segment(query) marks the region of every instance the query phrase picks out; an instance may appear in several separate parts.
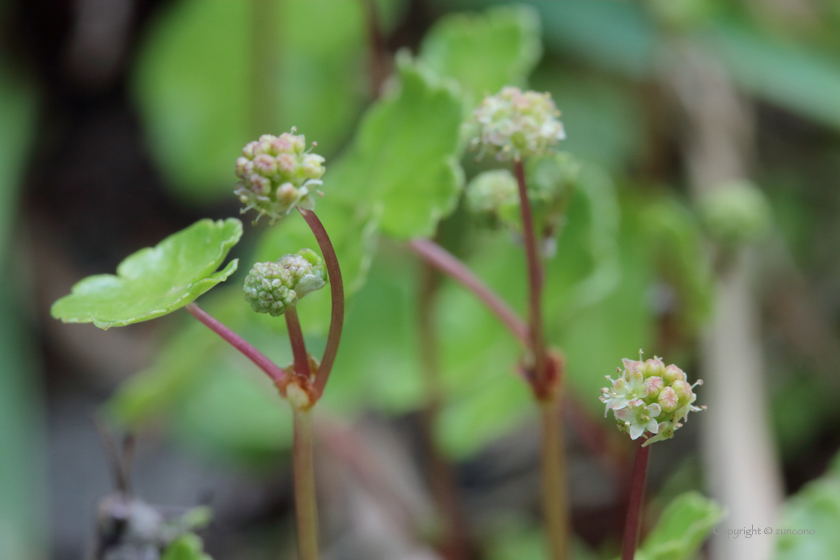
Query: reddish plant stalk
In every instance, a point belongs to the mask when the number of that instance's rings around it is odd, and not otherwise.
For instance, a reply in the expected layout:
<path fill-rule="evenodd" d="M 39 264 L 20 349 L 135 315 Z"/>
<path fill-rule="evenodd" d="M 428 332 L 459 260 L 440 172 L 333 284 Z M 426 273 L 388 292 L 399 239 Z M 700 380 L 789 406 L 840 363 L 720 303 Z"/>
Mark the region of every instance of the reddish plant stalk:
<path fill-rule="evenodd" d="M 457 258 L 433 241 L 427 239 L 417 238 L 409 241 L 409 248 L 427 262 L 460 283 L 475 295 L 481 301 L 497 316 L 513 335 L 527 347 L 531 344 L 527 325 L 516 314 L 504 300 L 485 284 Z"/>
<path fill-rule="evenodd" d="M 527 193 L 527 188 L 522 161 L 516 158 L 513 165 L 515 175 L 517 179 L 523 228 L 523 234 L 528 268 L 529 290 L 529 332 L 534 360 L 534 381 L 538 393 L 547 390 L 547 355 L 543 333 L 541 307 L 542 268 L 534 234 L 534 226 L 530 202 Z"/>
<path fill-rule="evenodd" d="M 286 375 L 283 369 L 276 365 L 272 361 L 246 341 L 193 302 L 187 305 L 185 309 L 201 322 L 249 359 L 269 376 L 276 385 L 281 386 L 284 384 Z"/>
<path fill-rule="evenodd" d="M 622 560 L 634 560 L 640 526 L 641 512 L 644 498 L 646 475 L 650 446 L 643 446 L 641 441 L 636 451 L 633 469 L 631 487 L 622 545 Z"/>
<path fill-rule="evenodd" d="M 315 236 L 323 255 L 329 278 L 331 294 L 331 320 L 326 345 L 313 386 L 318 397 L 322 394 L 335 360 L 338 349 L 344 322 L 345 300 L 343 282 L 338 260 L 335 251 L 328 235 L 322 224 L 313 211 L 300 209 L 299 211 L 309 226 Z"/>
<path fill-rule="evenodd" d="M 295 308 L 290 306 L 286 310 L 284 314 L 288 331 L 294 359 L 294 369 L 297 375 L 301 378 L 308 381 L 310 377 L 309 365 L 309 361 L 304 339 L 296 310 Z"/>

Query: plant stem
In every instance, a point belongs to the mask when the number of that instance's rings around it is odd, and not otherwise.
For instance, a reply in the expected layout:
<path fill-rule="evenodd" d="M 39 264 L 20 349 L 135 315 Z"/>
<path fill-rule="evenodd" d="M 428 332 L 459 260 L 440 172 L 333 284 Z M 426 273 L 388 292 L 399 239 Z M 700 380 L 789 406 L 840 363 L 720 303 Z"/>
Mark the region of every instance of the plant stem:
<path fill-rule="evenodd" d="M 569 528 L 563 425 L 560 410 L 559 372 L 553 368 L 549 376 L 547 351 L 543 333 L 541 305 L 542 275 L 542 265 L 536 243 L 533 218 L 522 161 L 516 158 L 513 165 L 518 187 L 529 282 L 529 333 L 534 361 L 531 382 L 536 399 L 541 409 L 542 431 L 541 453 L 542 491 L 546 530 L 549 537 L 551 555 L 554 560 L 565 560 L 568 554 Z"/>
<path fill-rule="evenodd" d="M 318 521 L 314 473 L 313 450 L 313 441 L 311 419 L 311 409 L 303 410 L 293 407 L 294 436 L 293 445 L 294 483 L 294 493 L 296 513 L 299 560 L 318 560 L 319 556 L 318 547 Z"/>
<path fill-rule="evenodd" d="M 633 560 L 635 553 L 639 531 L 645 487 L 646 475 L 650 446 L 644 447 L 641 441 L 636 451 L 633 469 L 631 487 L 622 545 L 622 560 Z"/>
<path fill-rule="evenodd" d="M 310 377 L 309 361 L 304 339 L 296 310 L 294 307 L 288 307 L 284 314 L 287 326 L 294 359 L 294 370 L 299 377 L 308 381 Z"/>
<path fill-rule="evenodd" d="M 242 338 L 209 314 L 193 302 L 187 305 L 185 309 L 200 321 L 249 359 L 269 376 L 275 384 L 282 385 L 285 380 L 285 374 L 284 370 L 276 365 L 272 361 Z"/>
<path fill-rule="evenodd" d="M 436 293 L 439 286 L 439 276 L 435 268 L 424 262 L 421 268 L 421 282 L 418 305 L 418 333 L 420 353 L 425 389 L 425 400 L 421 415 L 421 437 L 427 463 L 426 471 L 427 479 L 439 513 L 446 520 L 440 546 L 442 556 L 448 560 L 465 560 L 469 558 L 469 530 L 459 499 L 455 472 L 452 466 L 441 453 L 435 438 L 435 427 L 443 399 L 443 390 L 441 386 L 438 346 L 434 321 Z"/>
<path fill-rule="evenodd" d="M 378 13 L 375 0 L 362 0 L 363 8 L 366 12 L 366 19 L 369 43 L 370 60 L 369 65 L 371 94 L 373 99 L 378 98 L 382 90 L 383 84 L 388 76 L 389 66 L 388 53 L 381 23 Z"/>
<path fill-rule="evenodd" d="M 565 467 L 565 451 L 563 426 L 561 420 L 560 398 L 549 401 L 539 401 L 542 427 L 541 456 L 541 475 L 543 508 L 551 555 L 554 560 L 564 560 L 568 554 L 569 530 L 567 486 Z"/>
<path fill-rule="evenodd" d="M 526 346 L 531 344 L 526 323 L 520 319 L 505 301 L 485 284 L 457 258 L 433 241 L 427 239 L 417 238 L 409 241 L 409 247 L 418 255 L 426 261 L 464 286 L 488 307 L 502 322 L 514 336 Z"/>
<path fill-rule="evenodd" d="M 543 334 L 541 308 L 542 268 L 534 234 L 533 218 L 529 199 L 527 193 L 527 188 L 522 161 L 517 158 L 514 162 L 514 171 L 517 179 L 523 228 L 523 233 L 528 267 L 529 289 L 529 331 L 531 342 L 531 347 L 534 357 L 534 382 L 538 393 L 547 389 L 547 357 Z"/>
<path fill-rule="evenodd" d="M 327 342 L 313 386 L 318 397 L 322 394 L 336 357 L 343 327 L 345 307 L 345 300 L 343 284 L 339 263 L 335 251 L 328 235 L 322 224 L 313 211 L 300 209 L 299 211 L 309 226 L 316 238 L 323 255 L 329 278 L 331 293 L 331 318 Z"/>

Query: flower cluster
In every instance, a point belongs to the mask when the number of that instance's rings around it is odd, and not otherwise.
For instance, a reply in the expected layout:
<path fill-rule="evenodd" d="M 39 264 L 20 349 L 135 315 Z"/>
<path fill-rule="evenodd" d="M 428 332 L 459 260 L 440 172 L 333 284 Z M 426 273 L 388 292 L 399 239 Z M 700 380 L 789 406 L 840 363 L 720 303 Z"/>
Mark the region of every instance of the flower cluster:
<path fill-rule="evenodd" d="M 476 128 L 472 146 L 481 148 L 481 153 L 488 152 L 496 155 L 499 160 L 521 159 L 532 156 L 546 154 L 549 148 L 565 137 L 563 125 L 557 118 L 560 114 L 549 94 L 530 91 L 523 92 L 516 87 L 505 87 L 496 95 L 486 97 L 475 110 L 470 125 Z"/>
<path fill-rule="evenodd" d="M 694 387 L 703 383 L 700 379 L 692 385 L 688 383 L 686 375 L 680 368 L 673 364 L 666 366 L 660 358 L 649 359 L 642 362 L 640 353 L 640 361 L 623 359 L 624 370 L 618 369 L 620 376 L 615 380 L 608 376 L 612 386 L 602 388 L 601 402 L 606 404 L 605 417 L 609 410 L 613 410 L 620 430 L 627 432 L 634 441 L 647 432 L 650 434 L 644 445 L 673 437 L 674 433 L 687 418 L 689 412 L 702 410 L 706 407 L 693 406 L 697 396 L 693 391 Z"/>
<path fill-rule="evenodd" d="M 247 276 L 244 282 L 245 297 L 255 311 L 269 314 L 274 317 L 282 315 L 287 308 L 296 306 L 297 302 L 306 295 L 325 286 L 326 282 L 326 272 L 322 259 L 311 249 L 303 249 L 296 254 L 288 254 L 273 262 L 256 263 Z"/>
<path fill-rule="evenodd" d="M 263 135 L 256 141 L 248 143 L 243 149 L 243 155 L 236 160 L 236 176 L 241 180 L 234 192 L 245 206 L 242 213 L 255 208 L 259 213 L 258 218 L 266 214 L 272 222 L 284 217 L 294 208 L 314 209 L 314 187 L 323 184 L 320 180 L 324 173 L 324 157 L 305 150 L 305 136 L 293 134 L 296 129 L 292 128 L 292 133 L 284 133 L 279 136 Z"/>

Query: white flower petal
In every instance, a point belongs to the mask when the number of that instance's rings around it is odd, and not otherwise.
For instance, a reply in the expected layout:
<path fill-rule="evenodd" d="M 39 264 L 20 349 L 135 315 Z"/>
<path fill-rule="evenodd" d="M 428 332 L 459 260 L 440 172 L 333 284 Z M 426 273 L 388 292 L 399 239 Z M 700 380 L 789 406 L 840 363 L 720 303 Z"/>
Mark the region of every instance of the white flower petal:
<path fill-rule="evenodd" d="M 645 432 L 645 428 L 639 424 L 631 424 L 629 431 L 632 441 L 637 439 Z"/>
<path fill-rule="evenodd" d="M 648 406 L 648 412 L 650 416 L 655 418 L 655 417 L 659 416 L 661 412 L 661 408 L 659 404 L 654 403 Z"/>

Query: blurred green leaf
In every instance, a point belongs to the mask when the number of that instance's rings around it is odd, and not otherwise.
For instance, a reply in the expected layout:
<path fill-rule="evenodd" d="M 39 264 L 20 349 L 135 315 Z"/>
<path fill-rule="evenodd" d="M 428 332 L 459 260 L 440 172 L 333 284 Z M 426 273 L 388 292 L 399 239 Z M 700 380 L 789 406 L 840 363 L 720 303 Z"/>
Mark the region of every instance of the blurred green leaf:
<path fill-rule="evenodd" d="M 181 324 L 174 336 L 167 337 L 167 342 L 158 353 L 152 366 L 148 369 L 133 376 L 124 383 L 108 402 L 107 407 L 113 418 L 119 423 L 131 429 L 136 429 L 145 422 L 165 414 L 178 404 L 191 391 L 204 375 L 204 370 L 209 364 L 218 359 L 224 342 L 202 324 L 194 321 L 187 324 Z"/>
<path fill-rule="evenodd" d="M 638 212 L 637 203 L 625 197 L 621 202 L 621 222 L 618 234 L 620 281 L 612 291 L 594 304 L 569 314 L 546 313 L 547 336 L 552 343 L 563 349 L 567 359 L 567 377 L 572 391 L 582 396 L 581 402 L 602 414 L 602 408 L 594 396 L 600 392 L 604 375 L 615 370 L 621 358 L 635 355 L 639 348 L 649 348 L 654 338 L 654 325 L 649 297 L 653 277 L 648 262 L 648 243 L 638 220 L 629 219 Z M 557 263 L 550 265 L 560 267 L 569 262 L 558 249 Z M 550 302 L 552 281 L 548 279 L 546 287 L 546 302 Z M 576 219 L 570 215 L 569 230 Z M 552 273 L 547 269 L 547 279 Z"/>
<path fill-rule="evenodd" d="M 657 524 L 647 537 L 641 548 L 648 560 L 692 560 L 713 527 L 724 517 L 724 508 L 696 492 L 688 492 L 678 497 L 663 511 Z"/>
<path fill-rule="evenodd" d="M 156 21 L 141 47 L 134 83 L 135 96 L 145 121 L 151 151 L 181 197 L 199 201 L 226 196 L 234 189 L 234 163 L 244 144 L 264 133 L 278 133 L 296 125 L 300 132 L 319 142 L 319 153 L 329 157 L 346 138 L 368 95 L 365 74 L 365 32 L 361 5 L 356 2 L 327 2 L 323 0 L 300 0 L 252 2 L 230 2 L 226 0 L 189 0 L 173 3 Z"/>
<path fill-rule="evenodd" d="M 532 8 L 525 6 L 507 6 L 489 9 L 480 14 L 458 14 L 446 16 L 438 20 L 424 38 L 418 58 L 438 75 L 457 79 L 466 96 L 467 109 L 474 107 L 482 96 L 497 93 L 504 85 L 525 86 L 527 78 L 540 58 L 542 51 L 538 15 Z"/>
<path fill-rule="evenodd" d="M 840 533 L 836 530 L 840 523 L 840 474 L 836 468 L 823 477 L 808 484 L 785 504 L 779 529 L 794 534 L 781 534 L 777 541 L 776 560 L 832 560 L 837 558 L 837 552 L 840 548 Z"/>
<path fill-rule="evenodd" d="M 29 85 L 13 74 L 7 59 L 3 55 L 0 59 L 0 182 L 0 272 L 4 280 L 4 288 L 0 294 L 0 424 L 0 552 L 0 558 L 40 558 L 46 556 L 47 529 L 44 524 L 45 476 L 41 462 L 43 431 L 38 389 L 39 374 L 35 358 L 36 352 L 29 321 L 34 303 L 29 296 L 32 284 L 26 273 L 28 258 L 18 250 L 13 250 L 14 234 L 19 206 L 18 200 L 25 166 L 36 128 L 36 94 Z"/>
<path fill-rule="evenodd" d="M 561 118 L 568 137 L 561 142 L 562 149 L 583 160 L 594 162 L 616 171 L 623 169 L 641 155 L 641 151 L 647 142 L 645 125 L 642 116 L 644 111 L 636 92 L 625 83 L 596 76 L 588 72 L 574 71 L 550 62 L 537 68 L 531 79 L 531 86 L 536 90 L 550 92 L 561 113 Z"/>
<path fill-rule="evenodd" d="M 743 26 L 732 24 L 718 24 L 711 30 L 699 34 L 698 39 L 706 43 L 717 54 L 720 61 L 728 69 L 731 79 L 738 85 L 760 98 L 787 108 L 834 127 L 840 126 L 840 106 L 836 101 L 840 95 L 840 57 L 833 56 L 795 44 L 787 43 Z"/>
<path fill-rule="evenodd" d="M 203 542 L 197 535 L 190 533 L 180 537 L 168 545 L 163 555 L 162 560 L 212 560 L 210 556 L 203 552 Z"/>
<path fill-rule="evenodd" d="M 104 274 L 87 277 L 73 286 L 71 294 L 56 301 L 50 309 L 53 317 L 69 323 L 91 322 L 103 329 L 145 321 L 167 314 L 188 304 L 236 271 L 237 261 L 233 260 L 221 271 L 215 272 L 226 256 L 231 247 L 237 243 L 242 233 L 242 223 L 233 218 L 222 221 L 202 220 L 185 229 L 170 236 L 153 248 L 145 248 L 124 259 L 117 268 L 117 275 Z"/>
<path fill-rule="evenodd" d="M 259 465 L 291 446 L 291 411 L 265 376 L 252 368 L 235 368 L 236 361 L 222 360 L 203 369 L 200 383 L 194 384 L 190 394 L 180 402 L 172 418 L 172 428 L 176 437 L 190 447 L 204 453 L 235 460 L 246 464 Z"/>
<path fill-rule="evenodd" d="M 372 106 L 363 119 L 351 146 L 324 179 L 325 189 L 335 185 L 336 193 L 380 211 L 380 225 L 383 233 L 400 239 L 431 234 L 440 219 L 454 209 L 463 181 L 463 173 L 457 160 L 458 143 L 462 112 L 461 100 L 456 93 L 440 84 L 404 54 L 397 57 L 398 85 Z"/>
<path fill-rule="evenodd" d="M 704 234 L 697 219 L 679 200 L 666 196 L 661 196 L 643 202 L 639 212 L 643 233 L 647 236 L 650 249 L 647 257 L 651 269 L 665 282 L 676 289 L 678 299 L 676 303 L 683 335 L 691 335 L 700 329 L 711 308 L 712 275 L 711 264 L 705 246 Z"/>
<path fill-rule="evenodd" d="M 641 3 L 619 2 L 537 2 L 530 3 L 540 12 L 544 30 L 544 41 L 547 48 L 568 53 L 595 66 L 609 70 L 623 76 L 640 79 L 649 77 L 653 71 L 653 65 L 656 42 L 656 29 L 647 17 Z"/>

